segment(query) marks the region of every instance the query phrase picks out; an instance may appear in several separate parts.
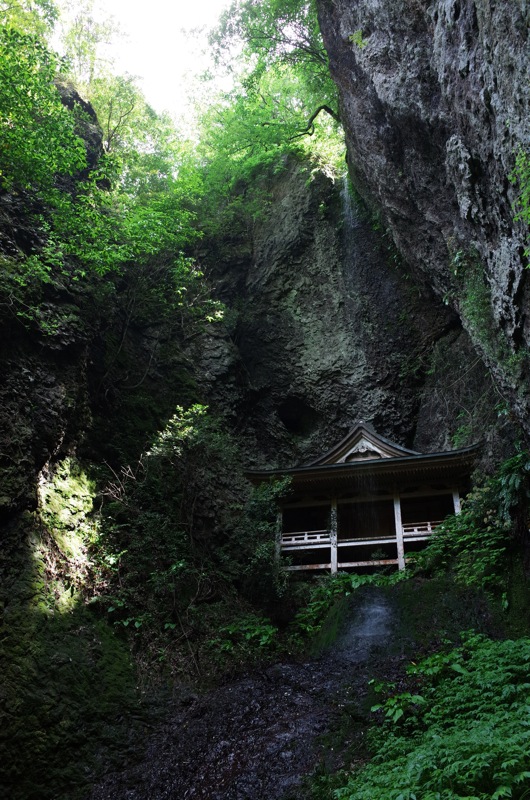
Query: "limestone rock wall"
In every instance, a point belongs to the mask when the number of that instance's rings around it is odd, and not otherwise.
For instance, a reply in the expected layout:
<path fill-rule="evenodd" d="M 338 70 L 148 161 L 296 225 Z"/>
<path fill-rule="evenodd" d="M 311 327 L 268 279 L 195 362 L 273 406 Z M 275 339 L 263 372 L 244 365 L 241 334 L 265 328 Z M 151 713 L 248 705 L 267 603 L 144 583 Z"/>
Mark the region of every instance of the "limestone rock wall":
<path fill-rule="evenodd" d="M 352 177 L 363 195 L 381 210 L 394 241 L 417 276 L 457 312 L 475 347 L 489 366 L 502 397 L 511 405 L 528 432 L 528 348 L 529 338 L 527 260 L 524 253 L 528 232 L 513 211 L 518 189 L 509 181 L 518 148 L 528 149 L 530 138 L 530 42 L 529 38 L 530 4 L 524 0 L 497 3 L 490 0 L 318 0 L 319 16 L 332 74 L 340 93 L 341 114 L 346 131 Z"/>
<path fill-rule="evenodd" d="M 463 425 L 460 415 L 465 408 L 475 409 L 476 396 L 486 393 L 488 409 L 492 403 L 482 361 L 480 380 L 470 381 L 470 361 L 478 361 L 456 315 L 425 286 L 418 283 L 378 231 L 376 223 L 359 200 L 351 197 L 346 183 L 335 183 L 323 174 L 294 162 L 272 181 L 269 211 L 253 226 L 246 249 L 204 247 L 208 271 L 228 309 L 226 326 L 212 328 L 197 352 L 197 374 L 211 403 L 229 414 L 236 429 L 248 443 L 249 459 L 261 464 L 294 464 L 317 454 L 338 440 L 357 420 L 371 421 L 380 432 L 412 447 L 416 438 L 425 451 L 451 446 L 453 436 Z M 466 434 L 478 439 L 477 422 L 472 411 Z M 429 407 L 436 416 L 436 425 L 429 425 Z M 464 398 L 462 381 L 469 387 Z"/>

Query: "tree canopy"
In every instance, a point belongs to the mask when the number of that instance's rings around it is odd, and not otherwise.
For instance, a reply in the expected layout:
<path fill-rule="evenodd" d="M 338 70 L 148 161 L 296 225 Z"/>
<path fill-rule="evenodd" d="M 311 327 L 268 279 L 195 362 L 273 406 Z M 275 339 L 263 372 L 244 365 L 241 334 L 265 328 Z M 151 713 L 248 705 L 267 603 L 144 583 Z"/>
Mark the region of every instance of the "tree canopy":
<path fill-rule="evenodd" d="M 323 45 L 317 18 L 315 3 L 302 0 L 266 0 L 258 3 L 253 0 L 235 0 L 222 16 L 218 28 L 209 36 L 216 63 L 230 69 L 236 53 L 239 74 L 234 91 L 225 99 L 226 117 L 222 122 L 233 145 L 228 144 L 227 151 L 232 157 L 236 146 L 239 154 L 247 152 L 254 160 L 259 149 L 269 154 L 271 148 L 292 148 L 294 144 L 330 165 L 337 160 L 337 149 L 343 149 L 339 129 L 336 89 L 330 77 L 327 55 Z M 220 109 L 215 109 L 217 120 L 221 118 Z M 223 142 L 217 142 L 217 146 L 223 153 Z M 239 120 L 236 126 L 232 122 L 232 118 Z"/>
<path fill-rule="evenodd" d="M 16 185 L 27 188 L 30 184 L 43 186 L 50 184 L 58 173 L 71 175 L 86 164 L 84 143 L 75 133 L 75 117 L 63 104 L 54 82 L 56 77 L 63 69 L 60 59 L 36 36 L 22 32 L 13 27 L 1 27 L 0 32 L 0 127 L 1 131 L 0 156 L 0 184 L 4 189 Z"/>
<path fill-rule="evenodd" d="M 2 25 L 7 25 L 22 32 L 34 34 L 40 36 L 46 36 L 52 31 L 59 15 L 58 9 L 54 0 L 0 0 L 0 20 Z"/>
<path fill-rule="evenodd" d="M 219 65 L 229 61 L 234 74 L 233 89 L 220 94 L 200 112 L 199 141 L 186 139 L 167 115 L 156 113 L 149 105 L 133 76 L 115 74 L 102 49 L 119 33 L 115 22 L 96 18 L 92 0 L 56 4 L 49 0 L 22 0 L 16 4 L 3 3 L 0 36 L 0 191 L 25 192 L 39 202 L 34 220 L 43 244 L 33 252 L 19 255 L 11 269 L 20 288 L 38 280 L 66 283 L 97 275 L 133 275 L 141 270 L 164 276 L 164 291 L 150 287 L 166 310 L 183 306 L 184 297 L 206 298 L 206 289 L 198 289 L 203 277 L 190 259 L 194 242 L 239 199 L 236 187 L 245 181 L 256 195 L 264 190 L 252 179 L 257 170 L 280 169 L 287 154 L 329 164 L 337 163 L 343 148 L 336 113 L 336 100 L 320 36 L 314 2 L 236 0 L 211 36 L 211 48 Z M 64 12 L 60 29 L 65 57 L 58 57 L 48 42 L 60 13 Z M 67 102 L 58 87 L 71 80 L 84 100 L 69 88 Z M 100 131 L 87 113 L 86 99 L 95 110 Z M 99 137 L 99 152 L 86 153 Z M 237 70 L 231 56 L 237 50 Z M 85 138 L 90 128 L 91 145 Z"/>

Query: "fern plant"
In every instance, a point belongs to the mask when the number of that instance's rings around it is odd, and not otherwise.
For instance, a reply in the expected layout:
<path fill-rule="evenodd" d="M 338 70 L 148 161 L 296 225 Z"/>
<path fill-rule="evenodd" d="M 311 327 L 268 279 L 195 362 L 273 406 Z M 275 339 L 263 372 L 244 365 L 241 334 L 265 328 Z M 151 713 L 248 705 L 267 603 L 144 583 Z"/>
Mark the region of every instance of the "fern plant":
<path fill-rule="evenodd" d="M 372 710 L 383 719 L 373 738 L 375 755 L 368 765 L 347 777 L 343 786 L 333 792 L 337 800 L 478 800 L 524 799 L 530 792 L 530 638 L 513 641 L 492 641 L 483 636 L 471 635 L 457 650 L 432 656 L 409 670 L 414 684 L 414 691 L 391 696 Z"/>

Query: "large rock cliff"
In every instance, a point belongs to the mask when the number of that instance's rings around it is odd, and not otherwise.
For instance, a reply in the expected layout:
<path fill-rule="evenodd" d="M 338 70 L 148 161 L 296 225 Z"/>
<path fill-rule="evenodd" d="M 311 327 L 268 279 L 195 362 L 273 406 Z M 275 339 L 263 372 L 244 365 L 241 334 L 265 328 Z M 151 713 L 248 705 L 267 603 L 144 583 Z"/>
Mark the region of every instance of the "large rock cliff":
<path fill-rule="evenodd" d="M 502 397 L 513 407 L 528 433 L 528 350 L 529 338 L 527 260 L 524 253 L 528 231 L 513 211 L 518 189 L 510 180 L 518 148 L 527 149 L 530 138 L 529 21 L 530 5 L 522 0 L 509 3 L 486 0 L 358 0 L 318 0 L 319 16 L 332 74 L 340 92 L 341 115 L 346 132 L 352 178 L 362 195 L 380 209 L 397 247 L 412 267 L 417 280 L 426 283 L 457 312 L 477 351 L 485 359 Z"/>
<path fill-rule="evenodd" d="M 212 330 L 197 354 L 199 380 L 211 402 L 231 414 L 242 438 L 248 442 L 249 457 L 257 462 L 284 465 L 300 462 L 332 445 L 359 419 L 372 422 L 381 433 L 426 451 L 446 448 L 482 435 L 485 421 L 492 421 L 493 399 L 488 371 L 475 353 L 456 315 L 426 285 L 414 280 L 408 267 L 384 238 L 377 222 L 344 182 L 335 182 L 307 165 L 292 161 L 269 181 L 270 203 L 257 222 L 247 228 L 246 247 L 241 248 L 241 240 L 205 243 L 203 259 L 222 299 L 228 304 L 227 325 Z"/>

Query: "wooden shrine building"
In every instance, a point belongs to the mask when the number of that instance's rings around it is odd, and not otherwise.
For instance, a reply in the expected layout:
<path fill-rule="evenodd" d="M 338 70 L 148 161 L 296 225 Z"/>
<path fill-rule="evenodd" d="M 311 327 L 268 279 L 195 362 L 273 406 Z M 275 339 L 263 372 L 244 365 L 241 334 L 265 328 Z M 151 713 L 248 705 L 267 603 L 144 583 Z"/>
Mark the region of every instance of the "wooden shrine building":
<path fill-rule="evenodd" d="M 338 570 L 389 565 L 404 569 L 408 554 L 422 547 L 433 531 L 447 515 L 460 512 L 460 497 L 468 491 L 470 474 L 477 451 L 477 446 L 447 452 L 423 454 L 404 448 L 378 435 L 372 427 L 360 422 L 345 438 L 331 450 L 308 465 L 284 470 L 253 471 L 247 474 L 254 483 L 290 476 L 291 486 L 288 498 L 282 503 L 278 539 L 278 553 L 287 558 L 286 570 Z"/>

